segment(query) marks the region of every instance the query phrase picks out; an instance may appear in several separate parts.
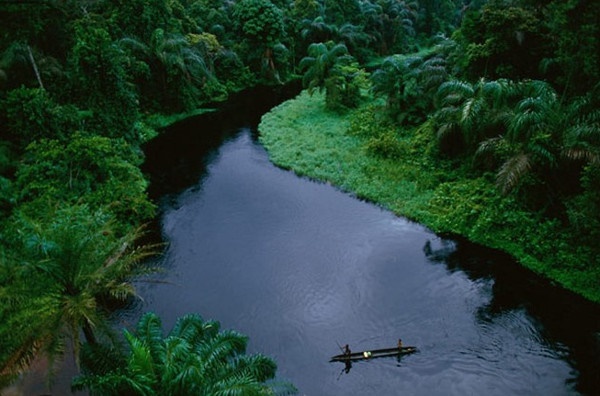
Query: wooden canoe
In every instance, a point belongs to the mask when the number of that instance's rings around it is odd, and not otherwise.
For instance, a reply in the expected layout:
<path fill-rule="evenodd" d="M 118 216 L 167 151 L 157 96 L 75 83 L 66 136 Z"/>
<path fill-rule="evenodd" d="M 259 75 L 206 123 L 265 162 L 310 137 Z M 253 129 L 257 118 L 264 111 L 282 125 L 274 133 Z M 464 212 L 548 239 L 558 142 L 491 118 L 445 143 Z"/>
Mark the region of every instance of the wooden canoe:
<path fill-rule="evenodd" d="M 331 358 L 330 362 L 338 361 L 341 362 L 353 361 L 366 360 L 382 357 L 399 356 L 413 353 L 417 351 L 417 348 L 413 346 L 405 346 L 401 350 L 397 347 L 367 351 L 356 352 L 349 355 L 343 354 L 336 355 Z"/>

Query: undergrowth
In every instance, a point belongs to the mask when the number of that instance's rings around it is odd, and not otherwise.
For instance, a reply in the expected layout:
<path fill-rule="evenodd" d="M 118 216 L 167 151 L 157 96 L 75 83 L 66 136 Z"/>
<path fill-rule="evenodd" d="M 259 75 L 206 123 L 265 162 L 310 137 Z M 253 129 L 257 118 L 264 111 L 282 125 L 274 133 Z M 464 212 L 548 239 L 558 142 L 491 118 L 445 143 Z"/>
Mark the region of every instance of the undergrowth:
<path fill-rule="evenodd" d="M 263 116 L 260 126 L 260 141 L 268 151 L 272 162 L 283 168 L 292 170 L 299 175 L 333 184 L 342 190 L 379 205 L 399 215 L 424 224 L 435 232 L 461 235 L 474 242 L 504 251 L 515 257 L 522 265 L 595 302 L 600 302 L 600 262 L 593 250 L 576 244 L 576 235 L 555 220 L 543 218 L 522 208 L 514 199 L 500 195 L 495 187 L 493 178 L 485 175 L 474 176 L 469 174 L 469 167 L 446 163 L 436 155 L 435 135 L 429 121 L 416 128 L 401 130 L 387 121 L 377 104 L 369 103 L 344 116 L 326 110 L 323 95 L 302 92 L 299 96 L 278 106 Z"/>

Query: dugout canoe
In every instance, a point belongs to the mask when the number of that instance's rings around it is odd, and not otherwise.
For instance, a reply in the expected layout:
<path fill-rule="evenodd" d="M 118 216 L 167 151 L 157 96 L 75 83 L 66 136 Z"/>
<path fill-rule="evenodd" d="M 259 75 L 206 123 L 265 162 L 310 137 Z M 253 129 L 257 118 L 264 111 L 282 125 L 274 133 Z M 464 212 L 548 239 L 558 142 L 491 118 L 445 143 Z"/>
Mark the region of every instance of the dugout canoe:
<path fill-rule="evenodd" d="M 417 348 L 413 346 L 407 346 L 400 349 L 398 347 L 365 351 L 351 353 L 350 355 L 342 354 L 336 355 L 330 358 L 330 362 L 336 362 L 334 361 L 344 362 L 351 361 L 368 360 L 376 358 L 384 357 L 399 356 L 410 354 L 416 352 Z"/>

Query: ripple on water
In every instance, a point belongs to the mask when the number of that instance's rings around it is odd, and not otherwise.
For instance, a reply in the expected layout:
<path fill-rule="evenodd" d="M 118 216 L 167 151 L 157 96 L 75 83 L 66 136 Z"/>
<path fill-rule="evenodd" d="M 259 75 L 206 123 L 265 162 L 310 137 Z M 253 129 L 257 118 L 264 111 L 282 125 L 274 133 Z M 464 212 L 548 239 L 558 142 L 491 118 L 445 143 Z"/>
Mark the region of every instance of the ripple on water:
<path fill-rule="evenodd" d="M 458 246 L 377 208 L 344 195 L 326 185 L 309 182 L 272 167 L 253 150 L 239 150 L 236 146 L 252 144 L 245 138 L 229 142 L 211 166 L 209 174 L 200 188 L 183 197 L 178 208 L 164 215 L 164 230 L 173 245 L 168 254 L 185 288 L 148 298 L 150 307 L 163 313 L 181 309 L 201 311 L 205 317 L 214 317 L 250 336 L 249 349 L 276 357 L 280 374 L 294 382 L 303 394 L 314 396 L 347 395 L 553 395 L 568 394 L 570 388 L 563 383 L 573 378 L 570 366 L 547 339 L 543 328 L 523 310 L 494 307 L 494 280 L 464 272 L 456 260 L 449 266 L 447 260 Z M 398 337 L 419 348 L 419 352 L 397 361 L 393 358 L 357 363 L 348 374 L 340 373 L 343 366 L 328 363 L 329 357 L 339 351 L 336 343 L 350 343 L 353 350 L 382 348 L 394 345 Z"/>

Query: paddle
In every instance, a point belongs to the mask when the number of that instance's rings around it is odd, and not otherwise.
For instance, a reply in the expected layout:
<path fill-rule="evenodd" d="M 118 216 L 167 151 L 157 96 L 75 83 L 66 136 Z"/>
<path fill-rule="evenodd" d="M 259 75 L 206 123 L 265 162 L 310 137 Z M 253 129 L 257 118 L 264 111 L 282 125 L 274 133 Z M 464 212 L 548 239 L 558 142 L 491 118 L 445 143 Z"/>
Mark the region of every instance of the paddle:
<path fill-rule="evenodd" d="M 337 340 L 336 339 L 336 343 L 340 350 L 344 353 L 345 353 L 345 351 L 342 346 L 341 346 Z"/>

